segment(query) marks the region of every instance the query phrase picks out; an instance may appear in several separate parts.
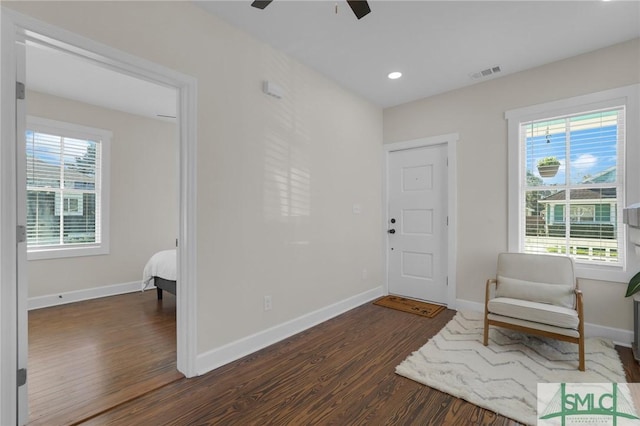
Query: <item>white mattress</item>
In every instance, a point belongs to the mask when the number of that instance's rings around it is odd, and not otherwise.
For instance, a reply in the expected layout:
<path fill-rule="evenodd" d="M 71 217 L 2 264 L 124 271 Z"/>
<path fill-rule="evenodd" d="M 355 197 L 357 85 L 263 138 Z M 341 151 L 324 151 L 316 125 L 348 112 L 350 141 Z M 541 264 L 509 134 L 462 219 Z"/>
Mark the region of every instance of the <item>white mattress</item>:
<path fill-rule="evenodd" d="M 154 254 L 149 260 L 145 266 L 143 272 L 142 289 L 143 291 L 153 285 L 153 277 L 159 277 L 166 280 L 177 281 L 177 275 L 176 248 L 171 250 L 165 250 Z"/>

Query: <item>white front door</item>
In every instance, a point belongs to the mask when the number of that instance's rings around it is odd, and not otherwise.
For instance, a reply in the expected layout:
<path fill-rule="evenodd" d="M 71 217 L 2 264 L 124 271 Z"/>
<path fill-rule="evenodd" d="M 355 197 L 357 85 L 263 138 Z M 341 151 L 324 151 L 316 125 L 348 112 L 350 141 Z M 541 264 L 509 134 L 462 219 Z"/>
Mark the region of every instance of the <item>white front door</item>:
<path fill-rule="evenodd" d="M 389 152 L 387 185 L 388 193 L 388 285 L 389 293 L 406 297 L 446 304 L 447 296 L 447 146 L 442 144 Z"/>

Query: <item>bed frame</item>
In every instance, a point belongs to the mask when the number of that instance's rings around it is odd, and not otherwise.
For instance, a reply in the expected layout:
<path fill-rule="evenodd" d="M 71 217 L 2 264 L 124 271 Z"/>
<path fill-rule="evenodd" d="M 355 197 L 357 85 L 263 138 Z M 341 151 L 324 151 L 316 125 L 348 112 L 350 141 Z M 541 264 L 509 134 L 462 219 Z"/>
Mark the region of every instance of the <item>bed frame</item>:
<path fill-rule="evenodd" d="M 176 296 L 176 281 L 167 280 L 156 276 L 154 279 L 154 283 L 157 289 L 157 299 L 162 301 L 163 297 L 163 290 L 168 292 Z"/>

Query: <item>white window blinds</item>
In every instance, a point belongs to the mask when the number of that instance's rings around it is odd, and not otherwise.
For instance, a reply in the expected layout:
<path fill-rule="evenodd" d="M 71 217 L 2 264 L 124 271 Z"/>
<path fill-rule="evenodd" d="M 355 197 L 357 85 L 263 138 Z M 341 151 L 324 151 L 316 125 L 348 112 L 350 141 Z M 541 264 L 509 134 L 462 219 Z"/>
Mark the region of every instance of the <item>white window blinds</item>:
<path fill-rule="evenodd" d="M 47 129 L 42 126 L 32 126 L 26 133 L 27 244 L 28 250 L 41 250 L 71 247 L 98 247 L 102 241 L 102 195 L 101 190 L 103 141 L 98 137 L 69 137 L 63 128 L 53 128 Z"/>
<path fill-rule="evenodd" d="M 523 161 L 520 186 L 523 192 L 520 207 L 522 251 L 528 253 L 569 254 L 578 262 L 620 265 L 624 263 L 623 227 L 621 217 L 624 204 L 624 174 L 625 110 L 623 106 L 571 115 L 554 117 L 520 123 L 520 157 Z"/>

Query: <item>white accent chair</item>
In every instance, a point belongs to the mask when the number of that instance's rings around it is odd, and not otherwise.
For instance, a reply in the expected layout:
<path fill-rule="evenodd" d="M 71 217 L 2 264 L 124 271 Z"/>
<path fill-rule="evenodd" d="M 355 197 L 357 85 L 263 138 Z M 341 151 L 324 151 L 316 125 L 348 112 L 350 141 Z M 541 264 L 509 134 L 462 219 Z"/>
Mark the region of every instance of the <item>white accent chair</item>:
<path fill-rule="evenodd" d="M 582 293 L 578 288 L 577 280 L 575 276 L 573 259 L 563 256 L 515 253 L 501 253 L 498 258 L 497 277 L 487 280 L 486 289 L 483 345 L 488 346 L 489 326 L 501 327 L 578 344 L 579 348 L 579 371 L 585 371 L 583 306 Z"/>

